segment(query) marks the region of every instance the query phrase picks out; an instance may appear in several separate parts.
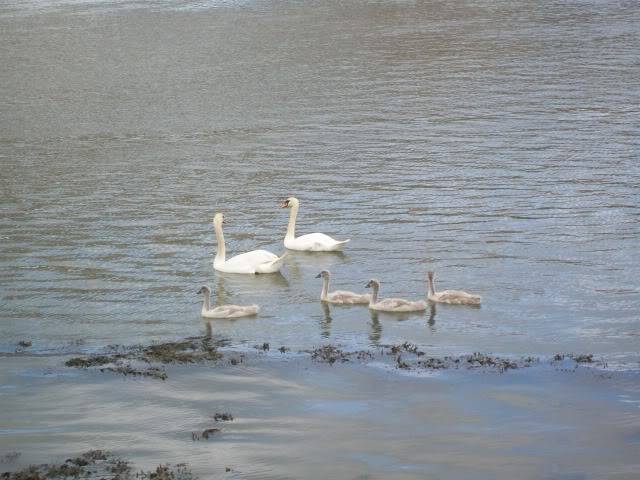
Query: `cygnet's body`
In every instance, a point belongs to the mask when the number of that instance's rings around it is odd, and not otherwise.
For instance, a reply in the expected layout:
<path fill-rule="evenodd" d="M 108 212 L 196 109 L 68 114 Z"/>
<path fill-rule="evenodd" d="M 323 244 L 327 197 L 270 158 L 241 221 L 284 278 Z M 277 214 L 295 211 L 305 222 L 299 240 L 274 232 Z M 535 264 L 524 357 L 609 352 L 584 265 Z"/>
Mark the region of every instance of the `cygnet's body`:
<path fill-rule="evenodd" d="M 331 292 L 328 291 L 330 278 L 330 272 L 325 270 L 324 270 L 315 277 L 323 279 L 323 286 L 321 294 L 321 301 L 336 304 L 350 305 L 359 304 L 368 304 L 371 298 L 371 294 L 359 294 L 349 291 L 338 290 Z"/>
<path fill-rule="evenodd" d="M 256 315 L 259 311 L 259 307 L 256 305 L 243 306 L 235 305 L 224 305 L 213 308 L 211 308 L 211 290 L 208 286 L 204 286 L 196 293 L 200 294 L 204 294 L 203 306 L 201 312 L 202 317 L 207 318 L 236 318 Z"/>
<path fill-rule="evenodd" d="M 457 290 L 447 290 L 439 292 L 435 292 L 434 277 L 434 272 L 429 271 L 427 275 L 428 277 L 428 300 L 438 303 L 442 303 L 460 305 L 481 305 L 481 296 Z"/>
<path fill-rule="evenodd" d="M 286 235 L 284 240 L 284 244 L 287 249 L 301 251 L 320 252 L 337 251 L 341 250 L 351 240 L 338 241 L 327 235 L 322 233 L 313 233 L 295 237 L 295 228 L 297 215 L 299 208 L 299 200 L 294 197 L 289 197 L 281 204 L 281 208 L 291 208 L 291 212 Z"/>
<path fill-rule="evenodd" d="M 378 297 L 378 293 L 380 284 L 378 280 L 373 279 L 365 286 L 368 288 L 373 288 L 373 293 L 369 305 L 369 309 L 377 311 L 390 312 L 407 312 L 422 311 L 426 310 L 427 306 L 426 302 L 422 301 L 412 301 L 396 298 L 391 298 L 379 300 Z"/>

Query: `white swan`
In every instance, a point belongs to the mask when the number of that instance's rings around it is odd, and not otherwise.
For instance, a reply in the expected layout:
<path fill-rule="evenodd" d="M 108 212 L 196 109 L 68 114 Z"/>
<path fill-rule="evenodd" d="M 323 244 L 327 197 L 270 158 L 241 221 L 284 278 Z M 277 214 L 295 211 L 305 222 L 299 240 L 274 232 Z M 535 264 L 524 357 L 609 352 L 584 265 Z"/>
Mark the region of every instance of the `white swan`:
<path fill-rule="evenodd" d="M 256 250 L 235 256 L 226 261 L 226 253 L 225 242 L 222 227 L 224 221 L 224 217 L 222 213 L 216 213 L 214 219 L 214 225 L 217 242 L 217 252 L 213 264 L 214 269 L 218 271 L 229 273 L 254 274 L 259 273 L 274 273 L 279 271 L 282 266 L 282 261 L 286 255 L 286 253 L 280 257 L 266 250 Z"/>
<path fill-rule="evenodd" d="M 481 301 L 481 295 L 471 294 L 463 291 L 453 290 L 447 290 L 439 292 L 435 292 L 434 279 L 434 272 L 431 271 L 427 273 L 428 281 L 428 300 L 438 303 L 443 303 L 461 305 L 480 305 Z"/>
<path fill-rule="evenodd" d="M 369 305 L 369 309 L 377 311 L 392 312 L 405 312 L 424 311 L 427 307 L 427 303 L 424 301 L 412 301 L 396 298 L 391 298 L 379 300 L 378 298 L 379 284 L 378 280 L 373 279 L 365 286 L 368 288 L 373 288 L 373 293 Z"/>
<path fill-rule="evenodd" d="M 371 298 L 371 294 L 359 294 L 352 292 L 339 290 L 332 292 L 328 292 L 330 276 L 330 272 L 326 270 L 322 270 L 315 278 L 323 278 L 323 287 L 321 293 L 321 301 L 336 304 L 368 304 Z"/>
<path fill-rule="evenodd" d="M 196 293 L 200 294 L 204 294 L 204 300 L 201 312 L 202 317 L 209 318 L 236 318 L 256 315 L 259 311 L 259 307 L 256 305 L 243 306 L 235 305 L 224 305 L 213 308 L 211 308 L 211 290 L 208 286 L 204 286 Z"/>
<path fill-rule="evenodd" d="M 342 249 L 350 240 L 338 241 L 325 234 L 319 233 L 312 233 L 295 238 L 295 227 L 296 219 L 299 208 L 299 200 L 294 197 L 289 197 L 281 204 L 281 208 L 291 207 L 290 217 L 284 242 L 285 247 L 292 250 L 318 252 L 337 251 Z"/>

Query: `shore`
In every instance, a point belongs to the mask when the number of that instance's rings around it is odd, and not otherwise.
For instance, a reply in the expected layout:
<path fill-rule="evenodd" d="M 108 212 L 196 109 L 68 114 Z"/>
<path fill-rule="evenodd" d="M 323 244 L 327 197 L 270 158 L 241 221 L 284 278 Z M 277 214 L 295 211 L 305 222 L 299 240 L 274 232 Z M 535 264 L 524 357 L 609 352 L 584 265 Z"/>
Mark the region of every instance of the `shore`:
<path fill-rule="evenodd" d="M 592 362 L 580 362 L 567 357 L 555 360 L 519 359 L 506 369 L 494 358 L 475 368 L 455 368 L 455 359 L 445 368 L 439 368 L 409 344 L 364 352 L 342 352 L 332 346 L 310 352 L 292 352 L 258 345 L 251 351 L 224 350 L 220 360 L 163 364 L 166 379 L 65 366 L 72 356 L 6 355 L 0 365 L 0 394 L 5 407 L 0 415 L 0 471 L 16 471 L 31 464 L 59 463 L 93 449 L 109 450 L 141 469 L 153 470 L 160 464 L 186 464 L 198 478 L 536 478 L 637 478 L 640 437 L 640 385 L 637 371 L 614 372 Z"/>

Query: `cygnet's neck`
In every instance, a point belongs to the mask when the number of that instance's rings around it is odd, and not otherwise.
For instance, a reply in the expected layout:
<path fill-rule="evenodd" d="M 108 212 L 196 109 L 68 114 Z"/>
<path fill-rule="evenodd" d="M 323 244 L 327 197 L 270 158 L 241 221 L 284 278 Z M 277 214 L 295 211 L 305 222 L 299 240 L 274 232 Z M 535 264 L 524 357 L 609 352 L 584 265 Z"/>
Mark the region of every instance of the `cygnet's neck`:
<path fill-rule="evenodd" d="M 329 281 L 329 277 L 324 275 L 323 280 L 323 285 L 321 295 L 321 300 L 327 300 L 328 296 Z"/>
<path fill-rule="evenodd" d="M 290 216 L 288 224 L 286 236 L 285 235 L 285 240 L 291 240 L 295 238 L 295 232 L 296 220 L 299 208 L 299 202 L 292 202 Z"/>
<path fill-rule="evenodd" d="M 429 295 L 435 295 L 435 289 L 434 280 L 432 276 L 428 276 L 428 291 Z"/>
<path fill-rule="evenodd" d="M 215 221 L 214 226 L 217 242 L 217 251 L 216 255 L 214 259 L 214 265 L 220 265 L 225 263 L 226 259 L 226 255 L 225 242 L 221 223 Z"/>
<path fill-rule="evenodd" d="M 211 308 L 211 291 L 207 289 L 203 292 L 204 301 L 203 299 L 203 306 L 202 311 L 205 312 L 210 310 Z"/>
<path fill-rule="evenodd" d="M 379 285 L 375 283 L 372 286 L 372 293 L 370 301 L 370 305 L 372 305 L 378 302 L 378 297 Z"/>

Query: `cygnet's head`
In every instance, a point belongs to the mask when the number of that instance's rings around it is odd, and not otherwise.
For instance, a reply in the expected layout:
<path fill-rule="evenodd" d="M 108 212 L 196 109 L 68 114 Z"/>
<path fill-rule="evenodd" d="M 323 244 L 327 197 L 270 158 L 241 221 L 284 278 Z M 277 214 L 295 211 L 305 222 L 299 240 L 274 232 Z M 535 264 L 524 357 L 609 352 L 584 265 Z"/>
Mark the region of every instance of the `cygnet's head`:
<path fill-rule="evenodd" d="M 211 290 L 210 289 L 208 286 L 203 286 L 198 290 L 197 294 L 208 293 L 210 293 Z"/>
<path fill-rule="evenodd" d="M 220 226 L 225 223 L 224 221 L 224 217 L 223 213 L 219 212 L 217 213 L 216 213 L 214 217 L 214 221 L 213 221 L 215 226 Z"/>
<path fill-rule="evenodd" d="M 367 288 L 379 288 L 380 283 L 379 282 L 379 281 L 375 279 L 371 279 L 365 286 Z"/>
<path fill-rule="evenodd" d="M 322 270 L 316 277 L 317 278 L 329 278 L 330 276 L 330 272 L 326 270 Z"/>
<path fill-rule="evenodd" d="M 427 276 L 429 280 L 433 280 L 435 275 L 433 271 L 428 271 L 427 274 Z"/>
<path fill-rule="evenodd" d="M 299 202 L 297 198 L 293 197 L 289 197 L 283 201 L 280 206 L 281 208 L 285 208 L 292 207 L 296 205 L 299 205 Z"/>

